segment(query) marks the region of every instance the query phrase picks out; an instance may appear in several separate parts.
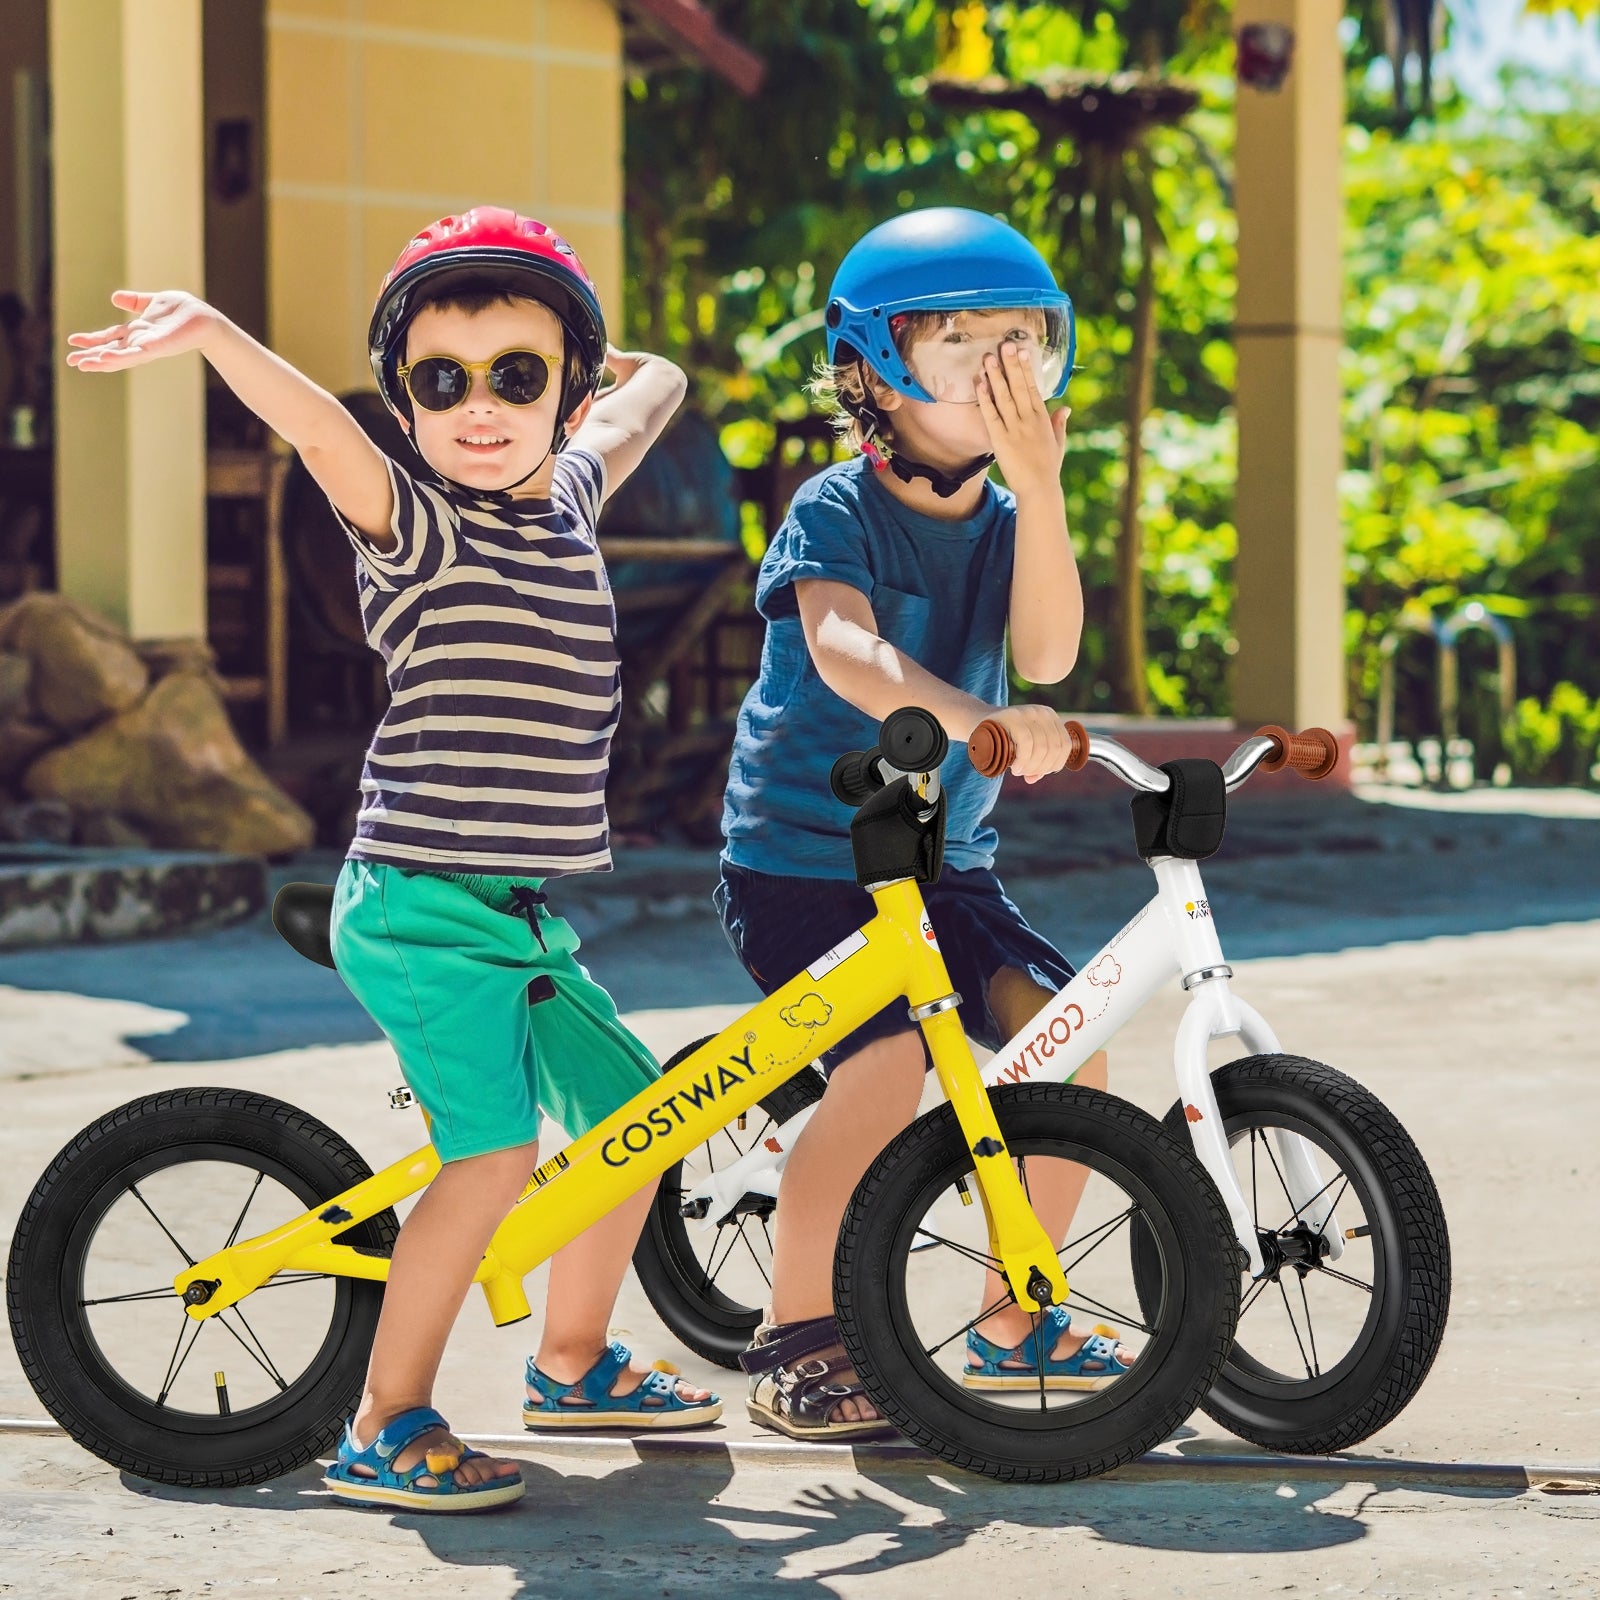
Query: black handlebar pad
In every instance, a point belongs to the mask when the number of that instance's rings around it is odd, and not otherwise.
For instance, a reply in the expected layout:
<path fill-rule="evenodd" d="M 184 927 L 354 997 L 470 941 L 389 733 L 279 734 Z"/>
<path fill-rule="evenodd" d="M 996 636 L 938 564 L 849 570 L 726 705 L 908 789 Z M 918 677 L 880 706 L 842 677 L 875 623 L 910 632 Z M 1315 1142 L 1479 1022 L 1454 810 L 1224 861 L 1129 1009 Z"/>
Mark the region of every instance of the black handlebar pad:
<path fill-rule="evenodd" d="M 894 712 L 881 723 L 879 734 L 879 750 L 892 767 L 903 773 L 933 772 L 940 766 L 948 752 L 948 739 L 939 721 L 921 707 L 907 707 Z"/>
<path fill-rule="evenodd" d="M 938 720 L 922 708 L 910 707 L 895 711 L 880 724 L 879 743 L 867 751 L 849 752 L 837 758 L 829 774 L 830 789 L 841 803 L 857 808 L 888 783 L 878 765 L 885 761 L 896 773 L 911 774 L 936 771 L 948 753 L 948 738 Z"/>
<path fill-rule="evenodd" d="M 863 752 L 848 752 L 840 756 L 834 763 L 829 776 L 830 787 L 835 797 L 844 804 L 857 808 L 883 787 L 886 781 L 878 770 L 878 764 L 882 759 L 882 753 L 878 746 Z"/>

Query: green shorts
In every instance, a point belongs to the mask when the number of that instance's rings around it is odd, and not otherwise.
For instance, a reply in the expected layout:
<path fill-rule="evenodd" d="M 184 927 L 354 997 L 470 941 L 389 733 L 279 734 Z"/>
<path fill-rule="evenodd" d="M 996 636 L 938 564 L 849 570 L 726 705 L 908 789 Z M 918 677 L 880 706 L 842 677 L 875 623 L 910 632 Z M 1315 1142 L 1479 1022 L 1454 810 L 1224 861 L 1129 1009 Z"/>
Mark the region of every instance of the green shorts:
<path fill-rule="evenodd" d="M 430 1118 L 432 1141 L 444 1162 L 534 1142 L 542 1110 L 575 1139 L 654 1081 L 661 1072 L 651 1053 L 620 1023 L 614 1002 L 573 957 L 580 941 L 568 923 L 539 906 L 519 911 L 517 889 L 538 891 L 539 879 L 441 874 L 347 859 L 336 884 L 331 943 L 341 977 L 394 1045 L 405 1080 Z M 554 981 L 555 998 L 530 1005 L 529 983 L 542 975 Z"/>

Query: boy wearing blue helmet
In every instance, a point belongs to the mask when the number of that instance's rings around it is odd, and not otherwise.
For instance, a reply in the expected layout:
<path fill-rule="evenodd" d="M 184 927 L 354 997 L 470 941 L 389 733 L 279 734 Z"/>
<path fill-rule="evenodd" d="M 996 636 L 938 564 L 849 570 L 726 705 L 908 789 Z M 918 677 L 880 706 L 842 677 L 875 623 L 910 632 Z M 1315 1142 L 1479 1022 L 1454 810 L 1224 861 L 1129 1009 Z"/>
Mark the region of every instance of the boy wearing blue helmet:
<path fill-rule="evenodd" d="M 1084 608 L 1059 483 L 1067 411 L 1046 408 L 1064 390 L 1073 357 L 1073 308 L 1036 249 L 1006 223 L 966 209 L 940 208 L 907 213 L 867 233 L 840 264 L 827 307 L 828 363 L 813 389 L 860 453 L 803 484 L 762 561 L 755 601 L 768 623 L 759 677 L 742 704 L 723 812 L 726 843 L 716 904 L 733 948 L 760 988 L 770 993 L 868 920 L 874 908 L 853 877 L 848 811 L 829 792 L 828 767 L 838 750 L 870 746 L 881 717 L 908 703 L 928 708 L 958 744 L 985 718 L 1001 721 L 1017 742 L 1013 773 L 1031 782 L 1065 765 L 1069 748 L 1058 716 L 1047 706 L 1007 705 L 1006 639 L 1019 673 L 1032 682 L 1059 682 L 1076 662 Z M 885 1427 L 850 1369 L 831 1312 L 832 1255 L 845 1204 L 873 1156 L 915 1114 L 928 1057 L 903 1004 L 886 1008 L 824 1058 L 830 1088 L 789 1158 L 774 1243 L 773 1304 L 743 1362 L 752 1379 L 750 1415 L 789 1437 L 856 1437 Z M 1068 962 L 1025 921 L 992 872 L 996 833 L 987 820 L 1000 788 L 954 753 L 943 769 L 948 815 L 943 875 L 924 894 L 971 1035 L 993 1048 L 1016 1033 L 1073 974 Z M 1112 1338 L 1071 1329 L 1067 1312 L 1051 1307 L 1043 1333 L 996 1279 L 987 1283 L 966 1351 L 968 1377 L 984 1387 L 1039 1387 L 1038 1346 L 1043 1345 L 1045 1387 L 1089 1389 L 1113 1380 L 1133 1357 Z M 1063 1235 L 1083 1184 L 1082 1169 L 1062 1168 L 1032 1195 L 1046 1225 Z M 1083 1067 L 1077 1081 L 1104 1087 L 1103 1052 Z M 998 464 L 1007 487 L 989 481 L 989 465 Z"/>

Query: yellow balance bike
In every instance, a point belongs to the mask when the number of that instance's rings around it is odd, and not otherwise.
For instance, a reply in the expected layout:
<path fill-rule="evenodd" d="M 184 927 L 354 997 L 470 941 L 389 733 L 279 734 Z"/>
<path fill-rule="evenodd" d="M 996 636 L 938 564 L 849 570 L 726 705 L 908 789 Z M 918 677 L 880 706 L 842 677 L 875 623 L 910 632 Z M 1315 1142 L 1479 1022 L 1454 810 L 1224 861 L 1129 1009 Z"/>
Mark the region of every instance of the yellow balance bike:
<path fill-rule="evenodd" d="M 851 828 L 857 874 L 877 906 L 867 925 L 665 1072 L 652 1087 L 541 1164 L 493 1239 L 477 1273 L 493 1320 L 503 1326 L 530 1316 L 524 1277 L 605 1213 L 765 1099 L 888 1003 L 904 1003 L 923 1030 L 946 1100 L 885 1148 L 854 1195 L 837 1244 L 834 1299 L 844 1341 L 869 1396 L 905 1434 L 947 1462 L 1004 1479 L 1056 1480 L 1107 1470 L 1147 1450 L 1179 1426 L 1218 1378 L 1234 1337 L 1240 1290 L 1228 1214 L 1191 1152 L 1140 1109 L 1108 1095 L 1057 1083 L 984 1088 L 919 891 L 940 869 L 945 807 L 937 776 L 947 741 L 932 717 L 911 709 L 884 722 L 878 747 L 836 765 L 836 790 L 860 802 Z M 114 1466 L 168 1484 L 227 1486 L 269 1479 L 325 1453 L 358 1398 L 398 1224 L 393 1207 L 424 1188 L 440 1168 L 430 1145 L 374 1174 L 348 1142 L 310 1115 L 258 1092 L 200 1087 L 133 1100 L 82 1131 L 52 1161 L 24 1206 L 9 1256 L 9 1321 L 23 1368 L 44 1406 L 77 1442 Z M 1011 1305 L 1024 1310 L 1046 1355 L 1066 1318 L 1117 1320 L 1135 1358 L 1120 1375 L 975 1388 L 962 1380 L 966 1330 Z M 297 949 L 327 962 L 329 889 L 294 884 L 280 894 L 274 920 Z M 1028 1198 L 1040 1186 L 1078 1196 L 1067 1243 L 1046 1236 Z M 1127 1251 L 1094 1250 L 1133 1218 L 1149 1232 L 1149 1281 L 1132 1282 Z M 925 1249 L 962 1235 L 960 1251 Z"/>

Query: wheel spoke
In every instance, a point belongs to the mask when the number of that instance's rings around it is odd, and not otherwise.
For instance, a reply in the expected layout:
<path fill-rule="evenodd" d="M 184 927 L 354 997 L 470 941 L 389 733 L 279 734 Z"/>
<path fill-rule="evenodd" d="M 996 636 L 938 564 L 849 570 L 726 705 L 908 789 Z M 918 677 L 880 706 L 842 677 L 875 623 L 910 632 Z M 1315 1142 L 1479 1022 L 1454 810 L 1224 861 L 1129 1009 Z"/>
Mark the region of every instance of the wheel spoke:
<path fill-rule="evenodd" d="M 1043 1346 L 1044 1327 L 1045 1319 L 1042 1314 L 1035 1314 L 1033 1336 L 1035 1363 L 1038 1383 L 1039 1401 L 1039 1409 L 1042 1414 L 1047 1410 L 1047 1393 L 1045 1368 L 1046 1356 Z"/>
<path fill-rule="evenodd" d="M 264 1173 L 258 1171 L 254 1182 L 223 1247 L 225 1249 L 232 1247 L 238 1237 L 246 1214 L 265 1177 Z"/>
<path fill-rule="evenodd" d="M 163 1383 L 155 1402 L 157 1407 L 164 1407 L 173 1387 L 189 1355 L 193 1349 L 203 1325 L 201 1321 L 191 1318 L 185 1313 Z"/>
<path fill-rule="evenodd" d="M 216 1320 L 262 1368 L 282 1392 L 288 1387 L 260 1340 L 236 1305 L 217 1313 Z M 249 1336 L 249 1342 L 226 1320 L 230 1312 L 235 1315 Z"/>
<path fill-rule="evenodd" d="M 717 1246 L 722 1243 L 721 1232 L 727 1228 L 728 1224 L 724 1223 L 719 1225 L 719 1236 L 713 1243 L 710 1253 L 710 1264 L 704 1269 L 701 1287 L 702 1292 L 708 1290 L 730 1257 L 737 1240 L 737 1233 L 727 1241 L 720 1264 L 717 1259 Z"/>
<path fill-rule="evenodd" d="M 186 1264 L 192 1267 L 196 1264 L 196 1260 L 182 1245 L 145 1199 L 136 1184 L 130 1184 L 128 1192 L 135 1197 L 182 1256 Z"/>
<path fill-rule="evenodd" d="M 1334 1175 L 1316 1192 L 1292 1211 L 1286 1222 L 1276 1231 L 1283 1232 L 1301 1219 L 1306 1209 L 1313 1205 L 1336 1183 L 1342 1182 L 1342 1186 L 1329 1206 L 1330 1215 L 1348 1186 L 1349 1179 L 1342 1169 L 1336 1169 Z M 1274 1154 L 1268 1145 L 1267 1153 L 1282 1188 L 1286 1200 L 1294 1207 L 1294 1199 Z M 1261 1142 L 1266 1145 L 1265 1134 Z"/>
<path fill-rule="evenodd" d="M 1373 1291 L 1373 1284 L 1365 1282 L 1351 1275 L 1343 1273 L 1324 1264 L 1319 1264 L 1317 1269 L 1320 1273 L 1336 1280 L 1350 1285 L 1370 1295 Z"/>
<path fill-rule="evenodd" d="M 936 1345 L 925 1349 L 924 1354 L 931 1358 L 957 1338 L 962 1337 L 1009 1303 L 1015 1303 L 1015 1298 L 1008 1289 L 1003 1296 L 979 1312 L 979 1314 Z"/>
<path fill-rule="evenodd" d="M 160 1288 L 78 1301 L 79 1308 L 84 1308 L 108 1304 L 142 1302 L 146 1303 L 175 1298 L 175 1292 L 170 1284 Z"/>
<path fill-rule="evenodd" d="M 1253 1283 L 1247 1292 L 1241 1305 L 1238 1319 L 1242 1321 L 1244 1316 L 1258 1301 L 1266 1288 L 1276 1280 L 1271 1276 L 1266 1276 Z"/>
<path fill-rule="evenodd" d="M 746 1219 L 742 1219 L 739 1225 L 739 1238 L 744 1244 L 747 1252 L 756 1266 L 769 1290 L 772 1286 L 771 1279 L 745 1233 L 745 1223 Z"/>
<path fill-rule="evenodd" d="M 1310 1361 L 1306 1355 L 1305 1346 L 1294 1318 L 1290 1301 L 1280 1279 L 1276 1280 L 1279 1288 L 1286 1314 L 1295 1337 L 1308 1378 L 1314 1378 L 1317 1374 L 1313 1371 Z"/>
<path fill-rule="evenodd" d="M 935 1233 L 920 1224 L 916 1231 L 916 1236 L 927 1241 L 929 1245 L 942 1245 L 962 1256 L 976 1263 L 1000 1271 L 1000 1264 L 997 1259 L 985 1253 Z M 928 1246 L 917 1246 L 916 1248 L 925 1248 Z"/>
<path fill-rule="evenodd" d="M 1138 1208 L 1134 1206 L 1092 1229 L 1077 1239 L 1064 1244 L 1057 1253 L 1059 1257 L 1081 1245 L 1085 1246 L 1072 1261 L 1063 1263 L 1063 1271 L 1068 1274 L 1088 1256 L 1111 1238 L 1119 1228 L 1136 1214 Z"/>
<path fill-rule="evenodd" d="M 1115 1322 L 1150 1336 L 1154 1335 L 1156 1330 L 1144 1322 L 1141 1317 L 1122 1311 L 1077 1290 L 1073 1290 L 1069 1288 L 1069 1299 L 1098 1312 Z"/>
<path fill-rule="evenodd" d="M 1304 1275 L 1299 1275 L 1299 1290 L 1306 1321 L 1307 1336 L 1310 1343 L 1312 1361 L 1318 1375 L 1320 1375 L 1320 1358 L 1317 1351 L 1313 1321 L 1308 1299 L 1306 1295 Z"/>
<path fill-rule="evenodd" d="M 1286 1231 L 1297 1222 L 1303 1220 L 1302 1213 L 1320 1199 L 1334 1183 L 1342 1181 L 1339 1190 L 1328 1203 L 1329 1216 L 1333 1213 L 1349 1186 L 1349 1177 L 1340 1170 L 1299 1208 L 1291 1214 L 1279 1231 Z"/>

